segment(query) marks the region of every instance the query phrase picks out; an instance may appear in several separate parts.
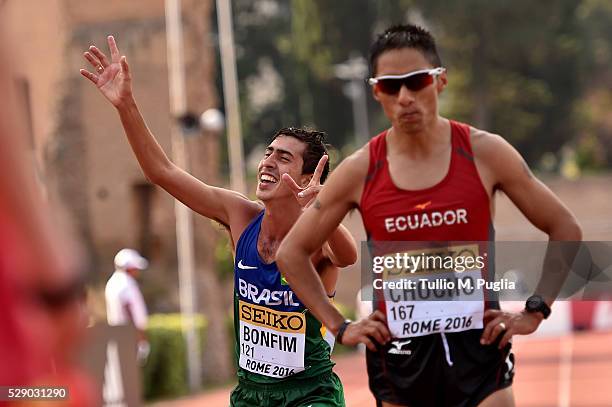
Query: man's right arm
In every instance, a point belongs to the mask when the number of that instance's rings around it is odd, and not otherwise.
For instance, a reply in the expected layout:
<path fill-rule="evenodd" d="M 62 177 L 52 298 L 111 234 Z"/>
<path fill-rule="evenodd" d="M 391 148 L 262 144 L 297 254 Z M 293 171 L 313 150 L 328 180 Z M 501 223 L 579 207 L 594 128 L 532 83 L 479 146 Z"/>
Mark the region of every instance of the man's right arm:
<path fill-rule="evenodd" d="M 201 215 L 218 221 L 231 228 L 233 216 L 240 224 L 261 209 L 259 205 L 237 192 L 207 185 L 174 164 L 170 161 L 146 125 L 133 97 L 130 70 L 125 56 L 121 56 L 113 36 L 108 36 L 108 43 L 111 54 L 110 60 L 96 46 L 91 46 L 84 56 L 93 67 L 93 72 L 81 69 L 80 73 L 92 82 L 102 94 L 117 110 L 129 142 L 146 177 L 154 183 L 162 187 L 177 199 Z"/>
<path fill-rule="evenodd" d="M 177 199 L 196 212 L 204 216 L 215 220 L 229 227 L 231 214 L 237 211 L 246 210 L 259 211 L 259 205 L 238 192 L 208 185 L 172 163 L 147 127 L 134 99 L 131 98 L 116 107 L 127 137 L 137 159 L 146 177 L 152 182 L 161 187 Z"/>

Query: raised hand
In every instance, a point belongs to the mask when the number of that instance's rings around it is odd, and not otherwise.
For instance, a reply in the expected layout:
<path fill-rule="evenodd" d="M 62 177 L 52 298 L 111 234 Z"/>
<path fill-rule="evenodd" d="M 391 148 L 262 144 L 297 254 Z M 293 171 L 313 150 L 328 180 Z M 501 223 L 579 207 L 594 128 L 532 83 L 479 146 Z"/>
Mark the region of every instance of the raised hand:
<path fill-rule="evenodd" d="M 107 40 L 111 55 L 111 60 L 109 61 L 105 54 L 93 45 L 89 47 L 89 51 L 85 52 L 84 56 L 93 68 L 94 72 L 91 72 L 84 69 L 79 70 L 81 74 L 95 84 L 100 91 L 115 107 L 119 107 L 123 103 L 128 101 L 132 98 L 131 78 L 127 61 L 125 56 L 121 56 L 113 36 L 108 36 Z"/>
<path fill-rule="evenodd" d="M 286 173 L 282 175 L 282 181 L 286 183 L 293 192 L 296 199 L 303 208 L 309 207 L 314 201 L 322 187 L 320 181 L 323 171 L 328 160 L 328 155 L 323 155 L 318 163 L 313 175 L 309 183 L 306 187 L 300 187 L 293 179 L 290 175 Z"/>

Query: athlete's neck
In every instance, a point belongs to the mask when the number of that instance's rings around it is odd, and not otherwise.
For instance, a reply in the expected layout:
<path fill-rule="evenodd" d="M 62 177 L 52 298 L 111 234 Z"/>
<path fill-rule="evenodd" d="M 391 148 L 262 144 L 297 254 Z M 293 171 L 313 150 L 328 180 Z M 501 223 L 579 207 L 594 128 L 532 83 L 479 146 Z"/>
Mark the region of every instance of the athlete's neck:
<path fill-rule="evenodd" d="M 389 129 L 386 139 L 388 150 L 403 154 L 407 154 L 414 157 L 428 155 L 437 151 L 440 146 L 445 146 L 448 142 L 448 136 L 450 133 L 450 123 L 447 119 L 437 116 L 437 118 L 430 124 L 415 132 L 408 132 L 393 126 Z"/>
<path fill-rule="evenodd" d="M 293 196 L 286 199 L 273 200 L 265 202 L 265 210 L 264 217 L 262 221 L 260 235 L 266 238 L 266 240 L 282 240 L 297 220 L 302 213 L 302 209 Z"/>

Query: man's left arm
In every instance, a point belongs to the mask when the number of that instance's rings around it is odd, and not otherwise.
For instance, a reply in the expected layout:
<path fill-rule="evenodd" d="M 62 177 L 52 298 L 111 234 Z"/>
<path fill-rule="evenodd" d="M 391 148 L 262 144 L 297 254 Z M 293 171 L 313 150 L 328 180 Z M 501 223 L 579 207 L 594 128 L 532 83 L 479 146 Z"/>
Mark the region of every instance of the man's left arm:
<path fill-rule="evenodd" d="M 351 234 L 341 223 L 330 235 L 328 239 L 322 246 L 324 255 L 329 258 L 332 264 L 340 268 L 349 266 L 355 263 L 357 259 L 357 249 L 356 244 Z M 305 187 L 301 187 L 293 180 L 289 174 L 283 174 L 282 181 L 292 190 L 297 201 L 305 210 L 313 204 L 322 188 L 321 178 L 326 164 L 329 158 L 327 154 L 321 157 L 309 182 Z"/>
<path fill-rule="evenodd" d="M 511 145 L 502 138 L 496 135 L 486 134 L 481 137 L 475 149 L 475 154 L 478 160 L 482 162 L 490 172 L 495 182 L 495 187 L 503 191 L 534 226 L 546 233 L 549 237 L 549 241 L 580 241 L 582 237 L 582 231 L 575 217 L 571 212 L 550 189 L 534 176 L 523 158 Z M 528 312 L 524 311 L 519 314 L 512 314 L 496 310 L 488 310 L 485 314 L 485 319 L 490 319 L 484 330 L 481 342 L 485 344 L 491 344 L 502 331 L 506 331 L 500 342 L 500 348 L 506 345 L 513 334 L 528 334 L 535 331 L 544 317 L 540 312 Z M 554 298 L 545 298 L 549 307 L 554 302 Z M 550 245 L 546 258 L 550 257 Z M 542 280 L 538 286 L 542 285 Z"/>
<path fill-rule="evenodd" d="M 493 145 L 488 148 L 494 148 L 495 152 L 491 154 L 488 163 L 497 182 L 496 186 L 504 192 L 533 225 L 548 235 L 550 241 L 572 241 L 581 240 L 582 234 L 579 224 L 573 214 L 549 188 L 534 176 L 524 159 L 510 144 L 499 136 L 489 135 L 492 139 L 487 142 Z"/>
<path fill-rule="evenodd" d="M 357 247 L 354 239 L 346 227 L 339 225 L 329 238 L 323 248 L 324 255 L 329 258 L 334 265 L 340 268 L 349 266 L 353 264 L 357 261 Z"/>

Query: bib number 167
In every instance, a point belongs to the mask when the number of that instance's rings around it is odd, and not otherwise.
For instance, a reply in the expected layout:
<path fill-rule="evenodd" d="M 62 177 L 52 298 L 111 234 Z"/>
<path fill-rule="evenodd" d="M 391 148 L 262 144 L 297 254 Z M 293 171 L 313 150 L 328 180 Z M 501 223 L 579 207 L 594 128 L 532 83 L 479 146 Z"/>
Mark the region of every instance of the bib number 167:
<path fill-rule="evenodd" d="M 404 320 L 411 319 L 413 314 L 414 309 L 414 305 L 397 305 L 391 307 L 389 311 L 391 315 L 394 320 Z"/>

